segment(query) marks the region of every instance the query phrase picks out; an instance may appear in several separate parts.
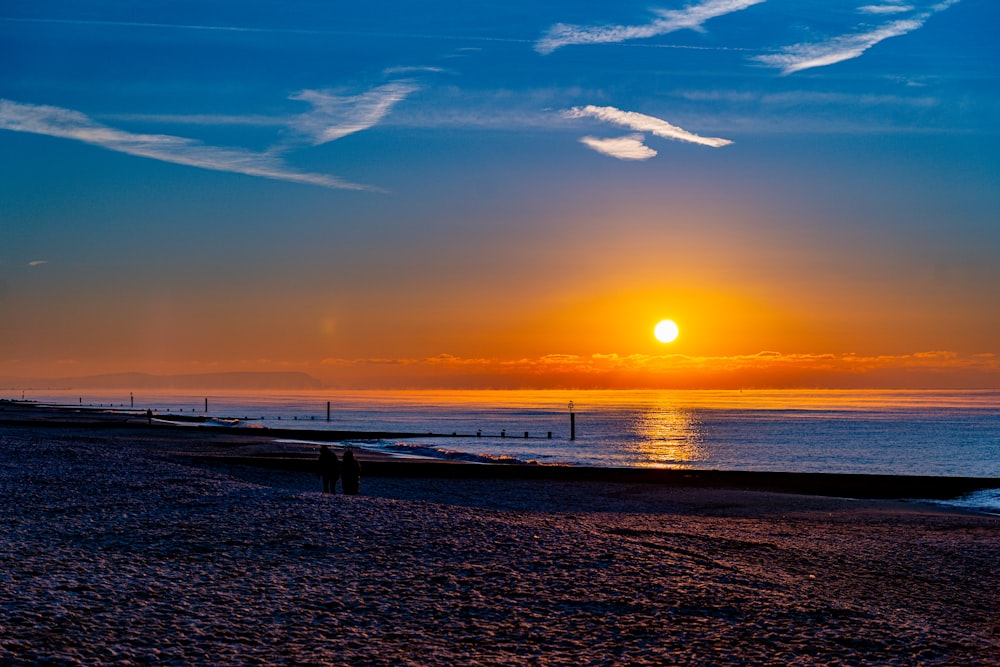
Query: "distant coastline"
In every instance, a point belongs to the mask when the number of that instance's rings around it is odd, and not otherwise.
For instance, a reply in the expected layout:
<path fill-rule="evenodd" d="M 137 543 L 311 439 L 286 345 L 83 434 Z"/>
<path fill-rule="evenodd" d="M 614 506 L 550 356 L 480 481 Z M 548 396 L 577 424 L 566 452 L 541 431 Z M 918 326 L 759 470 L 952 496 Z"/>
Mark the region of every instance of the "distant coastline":
<path fill-rule="evenodd" d="M 0 377 L 0 389 L 15 390 L 69 390 L 76 389 L 179 390 L 183 389 L 198 390 L 315 390 L 326 388 L 324 383 L 308 374 L 300 372 L 236 372 L 160 375 L 136 372 L 55 378 L 34 378 Z"/>

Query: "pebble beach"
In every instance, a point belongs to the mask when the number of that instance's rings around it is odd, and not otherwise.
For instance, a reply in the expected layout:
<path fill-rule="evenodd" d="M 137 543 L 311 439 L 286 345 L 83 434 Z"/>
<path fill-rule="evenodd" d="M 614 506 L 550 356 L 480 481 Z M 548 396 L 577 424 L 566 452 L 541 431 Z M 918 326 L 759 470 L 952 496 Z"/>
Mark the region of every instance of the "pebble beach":
<path fill-rule="evenodd" d="M 656 485 L 547 480 L 364 478 L 359 496 L 321 494 L 319 480 L 310 473 L 184 461 L 168 437 L 133 438 L 130 434 L 3 427 L 0 438 L 0 665 L 189 664 L 274 665 L 1000 665 L 1000 518 L 911 502 L 830 498 L 745 490 L 674 488 Z"/>

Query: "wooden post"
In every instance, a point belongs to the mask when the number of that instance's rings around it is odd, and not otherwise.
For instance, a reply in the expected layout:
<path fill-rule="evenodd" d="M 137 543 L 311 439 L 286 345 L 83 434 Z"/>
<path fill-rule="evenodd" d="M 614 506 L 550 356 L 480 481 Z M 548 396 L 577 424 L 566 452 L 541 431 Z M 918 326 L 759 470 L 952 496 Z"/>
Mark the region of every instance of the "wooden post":
<path fill-rule="evenodd" d="M 326 409 L 327 409 L 326 421 L 330 422 L 331 416 L 331 402 L 327 401 Z"/>
<path fill-rule="evenodd" d="M 575 440 L 575 421 L 574 404 L 571 400 L 568 405 L 570 414 L 570 440 Z"/>
<path fill-rule="evenodd" d="M 208 412 L 208 399 L 206 396 L 204 403 L 204 410 L 207 415 Z"/>

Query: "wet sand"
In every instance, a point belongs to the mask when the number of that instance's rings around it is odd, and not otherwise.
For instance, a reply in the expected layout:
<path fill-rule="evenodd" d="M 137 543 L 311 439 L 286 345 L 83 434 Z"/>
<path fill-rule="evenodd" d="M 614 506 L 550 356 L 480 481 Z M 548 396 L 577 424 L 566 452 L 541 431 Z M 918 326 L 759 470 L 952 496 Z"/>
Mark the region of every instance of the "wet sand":
<path fill-rule="evenodd" d="M 310 472 L 192 459 L 190 455 L 267 454 L 271 442 L 240 437 L 6 426 L 0 437 L 0 664 L 292 664 L 441 665 L 468 664 L 999 665 L 1000 648 L 1000 519 L 911 502 L 843 499 L 752 490 L 589 480 L 404 477 L 363 477 L 361 496 L 321 495 L 319 481 Z"/>

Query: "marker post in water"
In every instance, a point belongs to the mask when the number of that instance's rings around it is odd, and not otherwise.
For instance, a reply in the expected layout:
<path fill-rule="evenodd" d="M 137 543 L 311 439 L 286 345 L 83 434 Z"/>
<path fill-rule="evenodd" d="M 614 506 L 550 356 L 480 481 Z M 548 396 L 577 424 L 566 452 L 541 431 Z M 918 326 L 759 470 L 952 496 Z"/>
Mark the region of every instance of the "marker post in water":
<path fill-rule="evenodd" d="M 568 405 L 570 417 L 570 440 L 575 440 L 575 421 L 574 404 L 571 400 Z"/>

